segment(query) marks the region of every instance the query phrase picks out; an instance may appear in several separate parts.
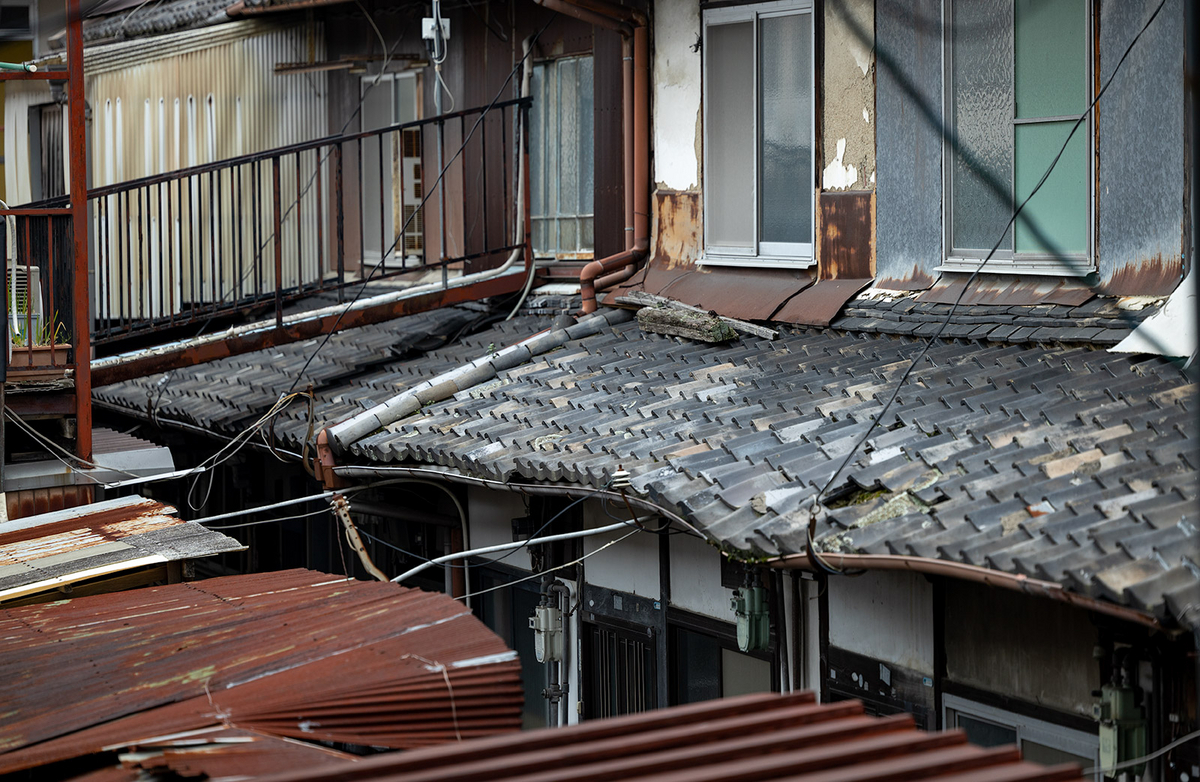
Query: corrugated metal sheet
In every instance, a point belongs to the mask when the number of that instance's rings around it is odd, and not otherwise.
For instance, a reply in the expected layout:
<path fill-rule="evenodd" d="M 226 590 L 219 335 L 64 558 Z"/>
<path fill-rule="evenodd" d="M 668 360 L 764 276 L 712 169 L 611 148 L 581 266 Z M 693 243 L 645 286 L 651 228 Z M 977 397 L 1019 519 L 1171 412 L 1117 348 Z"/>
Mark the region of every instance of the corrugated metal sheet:
<path fill-rule="evenodd" d="M 785 779 L 854 781 L 915 779 L 1021 781 L 1083 780 L 1078 766 L 1065 765 L 1048 768 L 1022 762 L 1016 746 L 985 748 L 971 746 L 962 731 L 925 732 L 916 729 L 908 713 L 880 718 L 863 715 L 862 703 L 851 701 L 817 705 L 811 692 L 783 695 L 757 694 L 587 722 L 566 728 L 543 730 L 367 759 L 348 769 L 333 767 L 268 776 L 269 782 L 329 782 L 346 779 L 398 782 L 477 779 L 491 781 L 518 778 L 542 782 L 629 779 L 690 782 Z"/>
<path fill-rule="evenodd" d="M 185 778 L 217 780 L 264 776 L 287 769 L 295 770 L 337 766 L 342 767 L 357 760 L 357 756 L 301 741 L 277 738 L 245 729 L 218 727 L 141 740 L 136 743 L 106 747 L 106 752 L 116 753 L 116 763 L 72 778 L 72 782 L 147 782 L 151 779 L 162 780 Z"/>
<path fill-rule="evenodd" d="M 274 74 L 275 63 L 324 59 L 324 36 L 320 25 L 262 28 L 247 37 L 245 22 L 212 28 L 212 43 L 201 47 L 204 38 L 189 38 L 152 56 L 89 74 L 88 96 L 93 109 L 94 185 L 113 184 L 319 138 L 327 133 L 325 73 Z M 186 302 L 225 300 L 246 283 L 237 269 L 260 253 L 267 237 L 274 237 L 271 209 L 259 209 L 257 227 L 251 203 L 272 203 L 271 165 L 258 169 L 256 188 L 250 167 L 233 175 L 195 177 L 177 187 L 161 187 L 151 199 L 110 196 L 103 201 L 103 217 L 98 217 L 94 241 L 107 243 L 95 254 L 110 267 L 98 273 L 110 284 L 98 311 L 133 317 L 161 316 L 180 311 Z M 312 196 L 297 209 L 290 209 L 282 224 L 283 257 L 288 258 L 289 285 L 316 278 L 317 202 Z M 315 157 L 284 158 L 280 165 L 281 203 L 290 207 L 314 173 Z M 269 290 L 274 284 L 274 266 L 265 263 L 254 281 Z M 194 246 L 204 255 L 204 264 L 184 263 Z M 154 292 L 125 303 L 129 289 Z M 237 224 L 241 214 L 241 230 L 234 233 L 221 227 Z M 228 39 L 221 36 L 222 27 L 236 28 Z M 174 295 L 162 294 L 173 284 Z M 165 214 L 172 224 L 160 225 Z"/>
<path fill-rule="evenodd" d="M 1183 226 L 1186 222 L 1186 190 L 1184 84 L 1184 2 L 1169 0 L 1133 51 L 1098 106 L 1099 145 L 1098 236 L 1098 270 L 1103 288 L 1116 295 L 1164 295 L 1171 292 L 1182 277 Z M 1149 0 L 1100 3 L 1099 18 L 1099 63 L 1101 80 L 1108 80 L 1134 34 L 1158 4 Z"/>
<path fill-rule="evenodd" d="M 239 542 L 220 533 L 179 519 L 174 508 L 150 499 L 130 496 L 0 523 L 0 602 L 24 598 L 92 579 L 165 563 L 243 550 Z"/>
<path fill-rule="evenodd" d="M 813 270 L 763 268 L 751 270 L 732 267 L 708 267 L 691 274 L 682 274 L 673 282 L 663 287 L 664 295 L 683 303 L 718 312 L 727 317 L 746 320 L 766 320 L 792 296 L 812 285 L 816 276 Z"/>
<path fill-rule="evenodd" d="M 871 279 L 824 279 L 805 289 L 787 301 L 772 319 L 780 322 L 827 327 L 841 310 L 844 304 L 859 292 L 872 283 Z"/>
<path fill-rule="evenodd" d="M 0 715 L 0 774 L 89 755 L 109 746 L 134 744 L 147 737 L 223 725 L 292 738 L 408 749 L 519 729 L 522 699 L 519 664 L 515 655 L 465 607 L 447 596 L 376 582 L 360 582 L 304 569 L 170 585 L 38 606 L 0 610 L 0 679 L 6 682 L 5 708 Z"/>
<path fill-rule="evenodd" d="M 876 86 L 877 204 L 876 221 L 878 285 L 887 288 L 913 290 L 926 288 L 933 282 L 942 252 L 942 142 L 941 135 L 942 29 L 940 0 L 879 0 L 876 9 Z M 919 98 L 912 97 L 904 88 L 915 90 Z"/>

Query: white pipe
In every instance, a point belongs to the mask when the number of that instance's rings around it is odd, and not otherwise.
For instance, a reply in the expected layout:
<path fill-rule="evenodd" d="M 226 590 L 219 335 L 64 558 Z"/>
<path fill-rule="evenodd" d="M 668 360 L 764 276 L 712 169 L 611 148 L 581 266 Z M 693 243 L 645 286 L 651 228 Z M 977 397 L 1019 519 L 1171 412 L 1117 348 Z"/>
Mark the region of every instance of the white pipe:
<path fill-rule="evenodd" d="M 336 492 L 328 491 L 321 494 L 287 500 L 269 505 L 255 507 L 193 520 L 193 523 L 205 523 L 252 514 L 317 500 L 329 499 L 333 497 Z"/>
<path fill-rule="evenodd" d="M 511 550 L 526 546 L 575 539 L 613 532 L 628 528 L 629 524 L 624 522 L 592 529 L 552 535 L 521 541 L 506 543 L 450 554 L 427 561 L 391 579 L 393 583 L 399 583 L 410 577 L 428 568 L 456 559 L 464 559 L 474 556 Z"/>

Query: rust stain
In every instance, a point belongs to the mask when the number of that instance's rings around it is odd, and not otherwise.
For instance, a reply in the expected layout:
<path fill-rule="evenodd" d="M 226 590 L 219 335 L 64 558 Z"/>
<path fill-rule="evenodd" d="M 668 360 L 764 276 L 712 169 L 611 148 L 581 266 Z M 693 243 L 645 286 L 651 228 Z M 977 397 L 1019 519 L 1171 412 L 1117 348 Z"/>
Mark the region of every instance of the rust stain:
<path fill-rule="evenodd" d="M 821 193 L 819 199 L 819 246 L 818 277 L 823 280 L 846 279 L 866 279 L 874 276 L 874 201 L 872 192 L 860 191 L 856 192 Z"/>
<path fill-rule="evenodd" d="M 931 287 L 935 281 L 933 277 L 920 268 L 919 264 L 914 264 L 911 274 L 902 278 L 891 277 L 881 278 L 877 281 L 877 287 L 892 290 L 904 290 L 908 291 L 925 290 Z"/>
<path fill-rule="evenodd" d="M 9 520 L 61 510 L 92 503 L 94 494 L 94 486 L 62 486 L 14 491 L 6 494 L 6 507 Z"/>
<path fill-rule="evenodd" d="M 923 302 L 952 304 L 957 301 L 965 305 L 1028 306 L 1043 304 L 1060 304 L 1068 306 L 1079 306 L 1094 296 L 1092 289 L 1078 281 L 1049 278 L 1024 278 L 1007 275 L 990 276 L 977 278 L 968 291 L 959 299 L 960 294 L 969 277 L 966 273 L 943 276 L 935 286 L 919 294 L 916 299 Z"/>
<path fill-rule="evenodd" d="M 1161 253 L 1152 257 L 1122 266 L 1106 279 L 1101 282 L 1099 288 L 1102 293 L 1114 296 L 1164 296 L 1170 294 L 1177 287 L 1183 276 L 1183 263 L 1180 255 L 1164 259 Z"/>
<path fill-rule="evenodd" d="M 682 267 L 694 267 L 702 244 L 702 218 L 701 197 L 699 193 L 659 189 L 655 193 L 654 223 L 655 251 L 651 263 L 666 271 Z"/>

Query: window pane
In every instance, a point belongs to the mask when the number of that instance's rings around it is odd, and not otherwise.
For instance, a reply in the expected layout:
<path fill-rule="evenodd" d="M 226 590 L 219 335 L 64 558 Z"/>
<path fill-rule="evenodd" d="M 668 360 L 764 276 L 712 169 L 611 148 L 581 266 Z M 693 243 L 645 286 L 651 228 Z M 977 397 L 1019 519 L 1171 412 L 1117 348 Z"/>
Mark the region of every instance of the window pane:
<path fill-rule="evenodd" d="M 728 649 L 722 648 L 722 697 L 731 697 L 758 692 L 770 692 L 772 688 L 770 662 Z"/>
<path fill-rule="evenodd" d="M 811 17 L 806 14 L 764 18 L 760 22 L 760 75 L 761 109 L 760 242 L 807 243 L 811 241 L 812 221 L 812 187 L 810 137 L 812 125 L 809 94 L 811 53 L 809 28 Z"/>
<path fill-rule="evenodd" d="M 952 165 L 952 244 L 955 249 L 988 251 L 996 242 L 1011 216 L 1013 81 L 1011 3 L 989 0 L 953 0 L 953 125 L 959 147 L 954 151 Z M 1011 231 L 1000 245 L 1001 249 L 1012 249 Z"/>
<path fill-rule="evenodd" d="M 1095 759 L 1074 754 L 1052 747 L 1029 740 L 1022 740 L 1021 747 L 1023 758 L 1027 761 L 1045 766 L 1049 766 L 1067 763 L 1075 763 L 1086 768 L 1095 765 Z"/>
<path fill-rule="evenodd" d="M 1087 97 L 1086 28 L 1086 0 L 1016 0 L 1014 12 L 1015 22 L 1015 106 L 1018 118 L 1034 118 L 1082 114 L 1086 106 Z"/>
<path fill-rule="evenodd" d="M 706 202 L 707 241 L 710 246 L 750 248 L 754 241 L 753 191 L 755 167 L 753 22 L 709 26 L 705 49 L 707 54 L 706 71 L 708 104 L 706 111 L 708 155 L 708 167 L 705 186 Z"/>
<path fill-rule="evenodd" d="M 991 747 L 1015 744 L 1017 737 L 1015 729 L 999 725 L 962 714 L 957 714 L 957 727 L 963 729 L 969 741 L 973 744 L 983 747 Z"/>
<path fill-rule="evenodd" d="M 578 210 L 578 169 L 579 157 L 577 151 L 580 144 L 577 87 L 577 59 L 566 59 L 558 62 L 560 136 L 558 140 L 560 151 L 560 164 L 561 168 L 557 214 L 564 215 L 575 215 Z M 573 250 L 573 243 L 566 248 Z"/>
<path fill-rule="evenodd" d="M 717 640 L 709 636 L 681 629 L 676 629 L 674 654 L 675 688 L 675 704 L 683 704 L 720 698 L 720 657 L 721 649 Z"/>
<path fill-rule="evenodd" d="M 579 109 L 578 114 L 579 142 L 579 214 L 591 214 L 593 210 L 594 184 L 594 142 L 593 137 L 594 115 L 593 88 L 593 58 L 589 56 L 579 59 L 578 78 Z M 586 249 L 592 249 L 590 240 L 584 244 Z"/>
<path fill-rule="evenodd" d="M 408 123 L 416 121 L 417 115 L 416 92 L 415 88 L 416 80 L 410 77 L 395 77 L 394 82 L 395 88 L 394 123 Z"/>
<path fill-rule="evenodd" d="M 1070 253 L 1081 254 L 1086 252 L 1088 215 L 1086 175 L 1086 124 L 1082 124 L 1075 133 L 1047 181 L 1024 208 L 1016 223 L 1016 251 L 1020 253 L 1038 253 L 1047 254 Z M 1016 193 L 1019 204 L 1032 191 L 1065 141 L 1075 121 L 1016 125 Z"/>
<path fill-rule="evenodd" d="M 540 65 L 534 67 L 531 77 L 531 92 L 533 99 L 533 105 L 529 112 L 530 156 L 530 186 L 531 216 L 540 216 L 545 214 L 544 192 L 545 162 L 545 152 L 546 146 L 544 117 L 546 110 L 545 84 L 546 80 L 546 66 Z M 542 245 L 534 243 L 540 249 Z"/>

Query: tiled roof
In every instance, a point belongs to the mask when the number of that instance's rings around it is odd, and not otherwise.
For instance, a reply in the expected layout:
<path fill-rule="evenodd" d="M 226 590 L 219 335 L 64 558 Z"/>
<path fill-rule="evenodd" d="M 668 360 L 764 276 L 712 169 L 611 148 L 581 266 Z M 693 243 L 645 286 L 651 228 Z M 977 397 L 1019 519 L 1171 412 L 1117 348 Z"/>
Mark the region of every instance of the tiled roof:
<path fill-rule="evenodd" d="M 91 43 L 116 39 L 128 39 L 179 31 L 227 20 L 224 15 L 225 8 L 230 4 L 229 0 L 169 0 L 165 2 L 147 7 L 142 4 L 131 10 L 124 10 L 104 18 L 87 20 L 84 26 L 84 38 L 86 43 Z"/>
<path fill-rule="evenodd" d="M 1166 359 L 1111 354 L 1087 345 L 997 343 L 987 339 L 944 339 L 931 349 L 825 503 L 815 538 L 826 552 L 915 556 L 1025 575 L 1162 618 L 1194 623 L 1200 599 L 1200 552 L 1196 538 L 1196 456 L 1188 438 L 1196 388 Z M 751 337 L 716 346 L 642 333 L 632 321 L 573 342 L 350 445 L 342 461 L 425 463 L 483 477 L 606 486 L 620 465 L 633 474 L 633 490 L 687 519 L 723 546 L 755 556 L 803 553 L 811 499 L 878 412 L 903 369 L 924 343 L 915 337 L 816 329 L 785 330 L 775 342 Z M 319 385 L 317 419 L 331 423 L 385 400 L 415 383 L 540 331 L 549 320 L 525 316 L 453 341 L 456 330 L 469 331 L 480 312 L 452 308 L 336 335 L 309 372 Z M 157 416 L 233 432 L 261 414 L 285 390 L 311 348 L 307 343 L 180 370 L 163 387 L 156 376 L 96 390 L 97 401 L 123 410 L 145 411 L 147 397 L 163 388 Z M 307 413 L 298 405 L 279 420 L 275 434 L 295 450 L 307 432 Z M 442 348 L 419 352 L 431 333 L 452 341 Z"/>
<path fill-rule="evenodd" d="M 1120 356 L 1087 347 L 1033 344 L 1001 346 L 985 341 L 943 340 L 919 364 L 889 413 L 827 499 L 815 538 L 822 550 L 944 559 L 1034 577 L 1164 618 L 1200 600 L 1200 549 L 1196 537 L 1196 454 L 1188 437 L 1195 389 L 1177 368 L 1163 359 Z M 566 481 L 601 488 L 621 465 L 633 474 L 633 488 L 691 521 L 724 546 L 757 556 L 803 553 L 811 499 L 879 411 L 892 385 L 923 343 L 912 338 L 800 329 L 772 342 L 746 338 L 718 347 L 644 333 L 628 322 L 502 374 L 500 380 L 427 409 L 351 446 L 354 457 L 377 462 L 426 462 L 500 480 Z"/>

